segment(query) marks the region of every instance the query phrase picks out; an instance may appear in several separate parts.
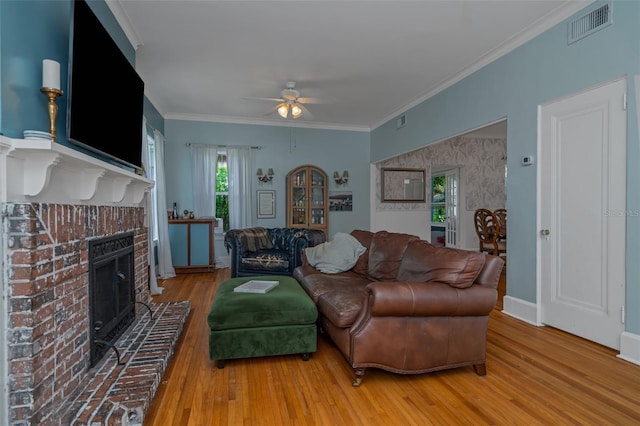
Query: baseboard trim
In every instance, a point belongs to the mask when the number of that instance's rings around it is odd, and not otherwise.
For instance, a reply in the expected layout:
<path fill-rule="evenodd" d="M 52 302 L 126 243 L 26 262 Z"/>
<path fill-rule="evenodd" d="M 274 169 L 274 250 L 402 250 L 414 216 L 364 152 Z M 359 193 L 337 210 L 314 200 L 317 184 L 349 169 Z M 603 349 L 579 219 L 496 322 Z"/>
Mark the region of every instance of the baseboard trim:
<path fill-rule="evenodd" d="M 538 322 L 537 304 L 533 303 L 509 296 L 503 296 L 503 313 L 510 316 L 536 326 L 540 326 L 543 325 Z"/>
<path fill-rule="evenodd" d="M 626 331 L 621 334 L 620 352 L 617 357 L 629 362 L 640 365 L 640 335 L 634 334 Z"/>

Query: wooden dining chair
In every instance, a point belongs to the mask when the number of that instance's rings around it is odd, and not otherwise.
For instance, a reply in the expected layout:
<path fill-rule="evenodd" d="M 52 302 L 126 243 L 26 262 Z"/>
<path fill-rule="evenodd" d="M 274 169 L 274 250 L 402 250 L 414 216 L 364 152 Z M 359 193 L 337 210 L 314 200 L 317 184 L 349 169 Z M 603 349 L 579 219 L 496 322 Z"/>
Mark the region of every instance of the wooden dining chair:
<path fill-rule="evenodd" d="M 494 255 L 506 254 L 506 240 L 500 240 L 500 223 L 495 213 L 488 209 L 480 208 L 475 211 L 474 216 L 475 229 L 479 240 L 479 250 Z"/>
<path fill-rule="evenodd" d="M 499 226 L 499 240 L 506 241 L 507 237 L 507 209 L 502 208 L 494 210 L 494 213 L 497 219 Z"/>

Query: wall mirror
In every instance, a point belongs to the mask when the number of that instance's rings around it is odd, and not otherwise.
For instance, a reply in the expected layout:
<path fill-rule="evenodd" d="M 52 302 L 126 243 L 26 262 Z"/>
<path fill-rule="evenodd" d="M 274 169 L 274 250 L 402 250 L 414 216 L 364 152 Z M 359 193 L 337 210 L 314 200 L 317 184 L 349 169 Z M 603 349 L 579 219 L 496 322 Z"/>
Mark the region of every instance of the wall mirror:
<path fill-rule="evenodd" d="M 425 202 L 425 169 L 395 168 L 382 168 L 381 175 L 381 196 L 382 202 Z"/>

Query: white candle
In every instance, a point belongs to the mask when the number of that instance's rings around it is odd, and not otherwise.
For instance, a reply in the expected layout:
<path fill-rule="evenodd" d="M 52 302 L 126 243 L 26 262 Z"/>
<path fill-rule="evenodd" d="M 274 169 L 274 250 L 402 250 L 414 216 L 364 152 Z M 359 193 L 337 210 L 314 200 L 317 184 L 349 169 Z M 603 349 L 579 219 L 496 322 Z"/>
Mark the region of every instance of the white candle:
<path fill-rule="evenodd" d="M 57 62 L 46 58 L 43 62 L 43 75 L 42 86 L 47 88 L 60 89 L 60 64 Z"/>

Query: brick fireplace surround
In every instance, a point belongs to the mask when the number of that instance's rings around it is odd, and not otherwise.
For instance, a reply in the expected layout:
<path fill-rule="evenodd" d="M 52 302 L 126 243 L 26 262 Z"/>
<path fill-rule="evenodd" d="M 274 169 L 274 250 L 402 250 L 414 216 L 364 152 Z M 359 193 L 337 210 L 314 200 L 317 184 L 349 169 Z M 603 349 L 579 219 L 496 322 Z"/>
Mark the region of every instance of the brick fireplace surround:
<path fill-rule="evenodd" d="M 3 293 L 0 326 L 0 376 L 3 380 L 0 405 L 0 424 L 22 425 L 113 424 L 140 424 L 170 357 L 189 309 L 188 302 L 173 304 L 152 304 L 148 283 L 148 236 L 145 221 L 145 195 L 154 182 L 126 170 L 48 141 L 32 141 L 12 139 L 0 136 L 0 211 L 2 218 L 0 249 L 3 271 L 0 281 Z M 129 231 L 134 233 L 134 261 L 136 302 L 136 320 L 118 341 L 124 366 L 117 366 L 114 351 L 110 351 L 94 368 L 89 369 L 89 334 L 88 241 Z M 130 403 L 143 393 L 145 401 Z"/>

